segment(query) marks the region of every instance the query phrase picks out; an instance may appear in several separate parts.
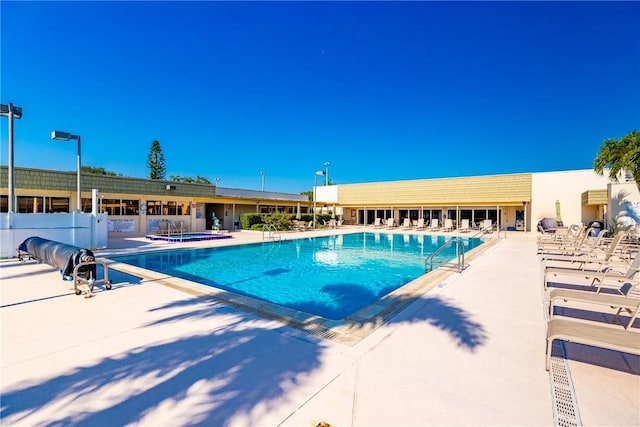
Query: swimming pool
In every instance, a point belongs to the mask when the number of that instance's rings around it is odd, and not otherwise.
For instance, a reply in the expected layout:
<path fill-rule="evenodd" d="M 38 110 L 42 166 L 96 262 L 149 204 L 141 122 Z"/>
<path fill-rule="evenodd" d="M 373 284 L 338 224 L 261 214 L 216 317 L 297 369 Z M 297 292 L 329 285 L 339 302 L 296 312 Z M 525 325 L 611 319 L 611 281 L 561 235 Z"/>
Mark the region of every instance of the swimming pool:
<path fill-rule="evenodd" d="M 374 233 L 350 234 L 225 247 L 177 250 L 113 257 L 113 260 L 262 300 L 328 319 L 342 319 L 424 274 L 425 270 L 424 259 L 445 242 L 447 236 Z M 464 239 L 465 252 L 484 243 L 479 239 Z M 442 253 L 442 262 L 447 261 L 455 256 L 455 247 Z"/>

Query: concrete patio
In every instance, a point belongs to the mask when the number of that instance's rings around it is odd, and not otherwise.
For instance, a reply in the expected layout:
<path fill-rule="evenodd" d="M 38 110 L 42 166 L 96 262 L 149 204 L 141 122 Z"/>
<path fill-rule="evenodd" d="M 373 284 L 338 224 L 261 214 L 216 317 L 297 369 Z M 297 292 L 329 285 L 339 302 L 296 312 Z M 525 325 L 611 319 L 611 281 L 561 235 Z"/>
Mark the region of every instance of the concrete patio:
<path fill-rule="evenodd" d="M 87 299 L 75 295 L 57 271 L 44 264 L 8 260 L 0 261 L 2 342 L 1 424 L 27 426 L 59 425 L 232 426 L 314 426 L 322 420 L 334 426 L 513 425 L 554 426 L 553 383 L 544 367 L 546 316 L 545 298 L 534 234 L 511 232 L 473 260 L 462 274 L 453 273 L 359 342 L 350 344 L 322 338 L 273 320 L 261 318 L 221 303 L 114 270 L 109 272 L 114 288 Z M 566 362 L 574 392 L 578 423 L 588 426 L 640 426 L 640 357 L 573 344 L 565 344 Z M 158 248 L 178 248 L 186 245 L 131 239 L 111 239 L 109 249 L 95 252 L 99 256 Z M 205 247 L 261 241 L 261 233 L 238 232 L 233 239 L 192 243 L 188 247 Z M 327 231 L 286 235 L 290 237 L 335 232 Z"/>

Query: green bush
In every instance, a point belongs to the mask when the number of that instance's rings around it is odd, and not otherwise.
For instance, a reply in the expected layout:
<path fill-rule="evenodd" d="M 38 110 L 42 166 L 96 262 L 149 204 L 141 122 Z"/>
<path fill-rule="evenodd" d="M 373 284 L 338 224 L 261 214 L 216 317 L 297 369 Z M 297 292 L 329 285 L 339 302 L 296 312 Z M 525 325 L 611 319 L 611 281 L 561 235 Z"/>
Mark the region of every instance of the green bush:
<path fill-rule="evenodd" d="M 268 215 L 263 218 L 266 225 L 273 225 L 278 230 L 282 231 L 291 229 L 292 225 L 292 215 L 280 212 L 274 212 Z"/>
<path fill-rule="evenodd" d="M 255 213 L 245 213 L 240 215 L 240 224 L 242 229 L 261 231 L 263 230 L 264 225 L 274 225 L 276 229 L 281 231 L 290 230 L 293 224 L 292 220 L 296 220 L 296 215 L 279 212 L 275 212 L 267 214 Z M 316 216 L 317 228 L 324 228 L 324 221 L 328 222 L 331 218 L 331 214 L 317 214 Z M 311 213 L 300 214 L 300 220 L 308 223 L 313 220 L 313 214 Z"/>
<path fill-rule="evenodd" d="M 267 214 L 251 213 L 244 213 L 240 215 L 240 225 L 242 229 L 249 230 L 253 229 L 253 225 L 258 224 L 263 224 L 264 221 L 262 216 Z"/>

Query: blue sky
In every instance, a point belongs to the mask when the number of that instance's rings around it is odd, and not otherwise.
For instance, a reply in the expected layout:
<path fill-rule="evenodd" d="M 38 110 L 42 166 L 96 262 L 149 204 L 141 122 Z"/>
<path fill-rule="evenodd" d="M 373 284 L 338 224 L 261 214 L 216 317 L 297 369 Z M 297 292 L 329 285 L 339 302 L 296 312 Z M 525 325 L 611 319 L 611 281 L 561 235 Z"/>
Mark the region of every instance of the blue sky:
<path fill-rule="evenodd" d="M 24 117 L 15 123 L 14 166 L 75 171 L 76 142 L 52 141 L 49 134 L 55 129 L 82 135 L 82 163 L 134 177 L 149 177 L 146 158 L 153 140 L 159 140 L 166 160 L 167 176 L 203 176 L 224 186 L 260 190 L 260 171 L 266 171 L 265 190 L 298 193 L 312 188 L 315 172 L 329 162 L 329 176 L 336 183 L 349 183 L 590 168 L 604 138 L 619 138 L 640 126 L 640 2 L 82 2 L 0 2 L 1 23 L 0 102 L 22 106 Z M 7 165 L 7 119 L 0 119 L 0 164 Z"/>

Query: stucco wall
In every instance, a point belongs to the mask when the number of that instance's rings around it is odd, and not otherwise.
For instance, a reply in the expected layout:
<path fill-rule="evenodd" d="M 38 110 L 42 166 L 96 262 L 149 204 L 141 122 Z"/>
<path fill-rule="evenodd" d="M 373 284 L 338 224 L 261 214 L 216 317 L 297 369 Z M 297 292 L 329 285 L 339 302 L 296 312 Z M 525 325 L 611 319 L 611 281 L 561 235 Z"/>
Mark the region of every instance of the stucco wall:
<path fill-rule="evenodd" d="M 606 189 L 610 179 L 604 176 L 599 176 L 592 169 L 582 170 L 541 173 L 533 173 L 532 178 L 531 230 L 535 230 L 536 222 L 545 217 L 556 218 L 556 200 L 560 200 L 561 217 L 565 225 L 584 222 L 581 198 L 582 193 L 589 190 Z"/>
<path fill-rule="evenodd" d="M 316 199 L 318 203 L 334 203 L 334 204 L 338 202 L 338 191 L 339 185 L 320 186 L 320 185 L 316 187 Z"/>
<path fill-rule="evenodd" d="M 626 216 L 624 204 L 625 201 L 634 202 L 640 202 L 640 193 L 635 182 L 627 182 L 623 183 L 610 183 L 607 188 L 609 203 L 608 222 L 612 222 L 616 219 Z"/>

